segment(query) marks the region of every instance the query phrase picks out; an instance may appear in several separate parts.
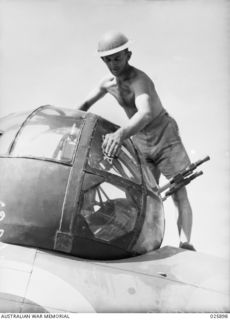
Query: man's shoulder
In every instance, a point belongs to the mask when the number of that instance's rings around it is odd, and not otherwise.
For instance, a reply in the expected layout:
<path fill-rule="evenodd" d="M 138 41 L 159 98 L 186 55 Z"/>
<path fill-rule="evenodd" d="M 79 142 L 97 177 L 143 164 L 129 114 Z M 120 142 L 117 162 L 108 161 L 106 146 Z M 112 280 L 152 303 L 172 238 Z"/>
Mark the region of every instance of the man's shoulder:
<path fill-rule="evenodd" d="M 111 75 L 107 75 L 105 76 L 101 79 L 100 84 L 101 86 L 109 84 L 113 81 L 114 81 L 114 76 Z"/>
<path fill-rule="evenodd" d="M 107 75 L 105 76 L 101 79 L 99 83 L 99 87 L 103 90 L 107 90 L 114 82 L 114 77 L 110 75 Z"/>
<path fill-rule="evenodd" d="M 136 79 L 141 80 L 149 81 L 153 82 L 153 81 L 149 76 L 147 73 L 140 69 L 136 68 L 134 68 L 136 76 Z"/>
<path fill-rule="evenodd" d="M 136 86 L 141 85 L 142 87 L 142 85 L 146 86 L 147 85 L 154 86 L 154 82 L 153 81 L 147 74 L 147 73 L 139 69 L 135 68 L 134 69 L 135 73 L 135 77 L 133 77 L 133 82 L 132 80 L 133 85 L 138 85 Z"/>

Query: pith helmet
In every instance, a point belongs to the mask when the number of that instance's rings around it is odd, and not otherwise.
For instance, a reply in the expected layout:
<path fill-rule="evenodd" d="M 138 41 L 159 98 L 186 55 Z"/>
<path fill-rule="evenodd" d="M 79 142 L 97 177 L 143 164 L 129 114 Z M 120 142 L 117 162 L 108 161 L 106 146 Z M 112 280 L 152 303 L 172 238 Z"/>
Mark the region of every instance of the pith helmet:
<path fill-rule="evenodd" d="M 98 48 L 97 50 L 100 57 L 108 56 L 121 51 L 128 48 L 129 46 L 129 41 L 128 39 L 123 33 L 114 31 L 110 31 L 110 32 L 105 33 L 101 38 L 98 43 Z"/>

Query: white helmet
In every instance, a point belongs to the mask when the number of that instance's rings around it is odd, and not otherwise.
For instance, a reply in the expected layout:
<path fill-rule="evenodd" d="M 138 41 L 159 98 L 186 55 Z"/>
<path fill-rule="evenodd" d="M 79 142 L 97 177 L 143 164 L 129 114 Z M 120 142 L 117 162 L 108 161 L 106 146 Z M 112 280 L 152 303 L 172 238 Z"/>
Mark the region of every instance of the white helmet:
<path fill-rule="evenodd" d="M 100 57 L 111 55 L 124 50 L 128 48 L 129 46 L 129 41 L 127 37 L 123 34 L 120 32 L 115 31 L 112 31 L 105 33 L 101 38 L 98 43 L 98 48 L 97 50 Z"/>

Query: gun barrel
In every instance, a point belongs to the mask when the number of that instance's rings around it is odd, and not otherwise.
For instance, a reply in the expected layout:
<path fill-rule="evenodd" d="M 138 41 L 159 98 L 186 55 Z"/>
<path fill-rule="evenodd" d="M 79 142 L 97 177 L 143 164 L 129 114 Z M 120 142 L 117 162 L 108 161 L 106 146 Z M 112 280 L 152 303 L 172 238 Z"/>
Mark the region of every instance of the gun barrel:
<path fill-rule="evenodd" d="M 206 157 L 202 159 L 197 161 L 198 162 L 196 162 L 193 164 L 197 166 L 195 167 L 197 167 L 203 163 L 211 159 L 209 158 L 211 157 L 207 156 Z"/>
<path fill-rule="evenodd" d="M 167 183 L 161 187 L 160 187 L 158 192 L 161 193 L 165 191 L 167 189 L 174 185 L 176 185 L 180 183 L 183 183 L 184 179 L 189 176 L 195 169 L 203 163 L 211 159 L 209 158 L 211 157 L 207 156 L 206 157 L 193 163 L 183 171 L 171 178 L 168 183 Z M 192 176 L 188 177 L 190 178 Z M 203 173 L 199 174 L 200 175 Z"/>
<path fill-rule="evenodd" d="M 188 184 L 194 179 L 198 177 L 204 173 L 201 171 L 198 172 L 196 172 L 191 175 L 187 178 L 186 178 L 177 184 L 174 185 L 170 188 L 169 189 L 165 194 L 164 198 L 162 199 L 163 201 L 167 199 L 167 197 L 171 196 L 174 193 L 184 186 L 186 186 Z"/>
<path fill-rule="evenodd" d="M 190 181 L 194 179 L 195 178 L 196 178 L 204 173 L 202 172 L 204 171 L 200 171 L 193 174 L 193 175 L 189 177 Z"/>
<path fill-rule="evenodd" d="M 185 177 L 192 173 L 195 169 L 203 163 L 211 159 L 210 158 L 209 156 L 204 157 L 206 158 L 197 161 L 191 164 L 190 165 L 190 166 L 185 169 L 181 174 Z"/>

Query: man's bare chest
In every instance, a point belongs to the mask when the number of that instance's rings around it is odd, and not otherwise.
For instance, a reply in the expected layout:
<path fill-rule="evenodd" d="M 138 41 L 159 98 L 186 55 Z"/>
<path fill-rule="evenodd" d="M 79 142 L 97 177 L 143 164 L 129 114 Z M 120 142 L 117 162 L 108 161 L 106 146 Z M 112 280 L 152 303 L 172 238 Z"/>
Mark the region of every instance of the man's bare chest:
<path fill-rule="evenodd" d="M 118 83 L 114 81 L 115 82 L 111 83 L 107 90 L 108 90 L 109 93 L 115 97 L 120 105 L 126 108 L 134 107 L 135 106 L 134 101 L 134 94 L 131 89 L 129 85 L 130 84 L 122 83 Z"/>

